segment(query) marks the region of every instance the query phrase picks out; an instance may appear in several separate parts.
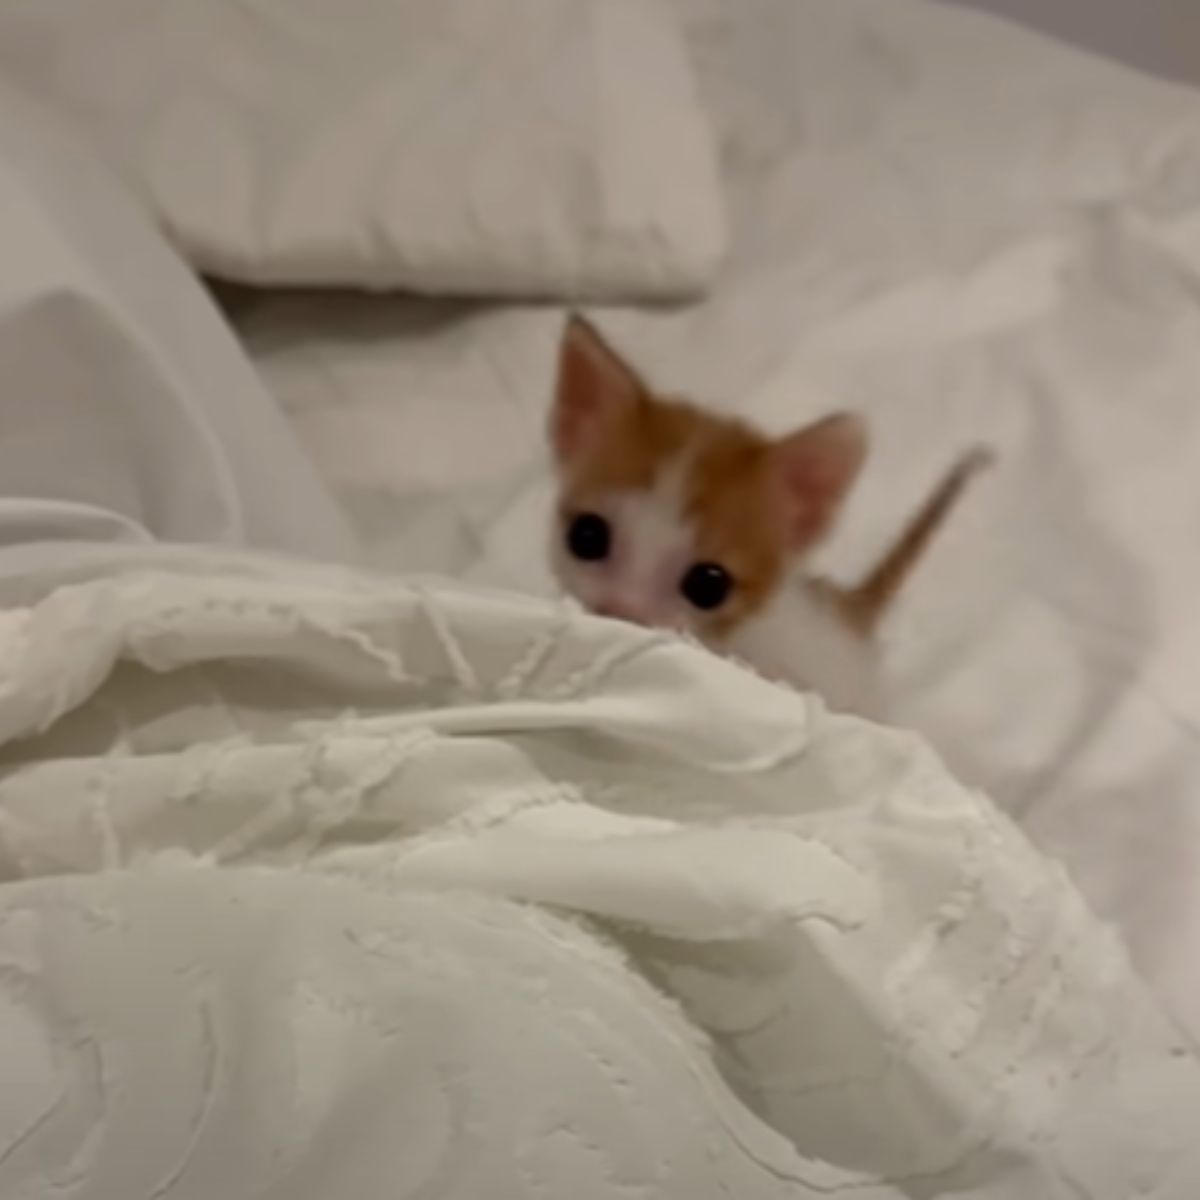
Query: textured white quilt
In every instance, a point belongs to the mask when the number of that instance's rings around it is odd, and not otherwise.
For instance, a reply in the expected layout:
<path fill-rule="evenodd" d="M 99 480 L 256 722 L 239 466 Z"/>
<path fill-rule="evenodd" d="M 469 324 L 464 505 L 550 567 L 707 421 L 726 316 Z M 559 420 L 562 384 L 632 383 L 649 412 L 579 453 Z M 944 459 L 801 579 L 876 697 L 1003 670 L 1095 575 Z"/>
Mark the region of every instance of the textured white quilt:
<path fill-rule="evenodd" d="M 0 1193 L 7 1198 L 221 1197 L 650 1200 L 937 1196 L 1115 1200 L 1194 1197 L 1200 1184 L 1200 1065 L 1171 1035 L 1113 938 L 1092 921 L 1065 880 L 986 801 L 954 784 L 915 740 L 827 712 L 680 642 L 523 600 L 444 586 L 406 585 L 230 557 L 173 558 L 149 550 L 93 555 L 92 579 L 5 614 L 0 629 L 0 1062 Z"/>

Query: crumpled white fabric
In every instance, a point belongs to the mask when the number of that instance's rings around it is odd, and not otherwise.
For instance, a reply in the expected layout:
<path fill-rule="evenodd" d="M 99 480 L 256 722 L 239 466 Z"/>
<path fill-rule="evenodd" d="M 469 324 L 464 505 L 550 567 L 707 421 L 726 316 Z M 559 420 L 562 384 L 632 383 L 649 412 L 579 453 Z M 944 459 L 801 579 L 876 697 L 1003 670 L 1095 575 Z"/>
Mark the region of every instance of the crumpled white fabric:
<path fill-rule="evenodd" d="M 359 559 L 360 552 L 337 507 L 199 283 L 166 244 L 149 216 L 73 134 L 67 123 L 0 77 L 0 478 L 0 547 L 57 539 L 136 542 L 157 539 L 268 547 L 342 561 Z"/>
<path fill-rule="evenodd" d="M 521 599 L 443 584 L 392 581 L 228 556 L 139 551 L 0 619 L 0 1053 L 10 1085 L 0 1095 L 0 1194 L 346 1197 L 900 1197 L 1193 1197 L 1200 1183 L 1200 1149 L 1193 1144 L 1200 1068 L 1136 981 L 1116 940 L 1090 918 L 1064 877 L 982 798 L 956 785 L 917 740 L 826 711 L 679 640 Z"/>
<path fill-rule="evenodd" d="M 723 207 L 709 127 L 697 100 L 687 55 L 669 12 L 656 0 L 246 0 L 235 4 L 192 0 L 0 0 L 0 67 L 41 97 L 68 110 L 131 180 L 196 267 L 220 277 L 256 283 L 384 287 L 440 294 L 628 299 L 693 295 L 711 282 L 725 246 Z"/>

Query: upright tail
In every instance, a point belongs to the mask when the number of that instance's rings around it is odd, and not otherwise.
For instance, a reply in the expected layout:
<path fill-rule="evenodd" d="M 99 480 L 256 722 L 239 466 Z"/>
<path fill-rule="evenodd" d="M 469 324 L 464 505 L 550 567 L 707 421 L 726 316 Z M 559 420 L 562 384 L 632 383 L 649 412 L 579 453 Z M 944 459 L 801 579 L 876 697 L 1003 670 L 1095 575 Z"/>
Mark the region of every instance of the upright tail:
<path fill-rule="evenodd" d="M 969 482 L 980 472 L 993 464 L 996 455 L 987 447 L 977 447 L 964 455 L 951 469 L 878 562 L 858 585 L 840 594 L 840 605 L 847 619 L 862 633 L 870 634 L 906 581 L 909 575 L 952 510 Z"/>

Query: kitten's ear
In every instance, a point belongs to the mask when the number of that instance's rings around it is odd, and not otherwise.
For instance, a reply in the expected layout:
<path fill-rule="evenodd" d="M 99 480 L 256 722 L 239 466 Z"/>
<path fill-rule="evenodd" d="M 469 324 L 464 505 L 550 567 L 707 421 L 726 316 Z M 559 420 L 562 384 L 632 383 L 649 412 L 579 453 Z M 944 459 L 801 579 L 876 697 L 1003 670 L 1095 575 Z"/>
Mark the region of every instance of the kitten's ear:
<path fill-rule="evenodd" d="M 575 458 L 599 429 L 621 411 L 635 407 L 646 394 L 644 385 L 633 370 L 585 319 L 573 314 L 568 320 L 561 340 L 556 388 L 550 423 L 550 438 L 559 463 L 566 463 Z"/>
<path fill-rule="evenodd" d="M 822 419 L 775 443 L 774 451 L 784 486 L 791 503 L 791 538 L 797 548 L 817 540 L 828 531 L 860 471 L 867 454 L 867 433 L 863 420 L 854 414 L 840 413 Z"/>

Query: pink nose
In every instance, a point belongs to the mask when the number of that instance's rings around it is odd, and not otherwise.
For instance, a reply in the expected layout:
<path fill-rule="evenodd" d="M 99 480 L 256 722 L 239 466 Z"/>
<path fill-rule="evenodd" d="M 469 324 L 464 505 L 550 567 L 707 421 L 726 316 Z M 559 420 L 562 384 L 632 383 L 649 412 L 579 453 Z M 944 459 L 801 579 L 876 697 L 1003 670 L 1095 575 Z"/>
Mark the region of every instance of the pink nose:
<path fill-rule="evenodd" d="M 644 623 L 635 608 L 631 605 L 618 599 L 609 599 L 596 604 L 593 610 L 597 615 L 637 623 Z"/>

